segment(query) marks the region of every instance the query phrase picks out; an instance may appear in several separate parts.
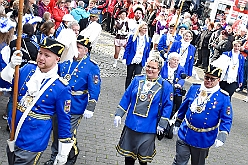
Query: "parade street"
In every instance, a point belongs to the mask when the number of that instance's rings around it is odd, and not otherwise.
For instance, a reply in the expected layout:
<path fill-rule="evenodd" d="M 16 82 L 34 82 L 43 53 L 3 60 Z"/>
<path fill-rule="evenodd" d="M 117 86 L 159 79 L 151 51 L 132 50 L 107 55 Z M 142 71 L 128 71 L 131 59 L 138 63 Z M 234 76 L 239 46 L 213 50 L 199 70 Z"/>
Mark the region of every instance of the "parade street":
<path fill-rule="evenodd" d="M 114 37 L 103 31 L 97 45 L 92 49 L 91 58 L 98 63 L 101 70 L 101 76 L 102 84 L 100 97 L 93 117 L 89 119 L 83 119 L 78 130 L 77 139 L 81 150 L 77 160 L 77 165 L 85 164 L 90 165 L 120 165 L 124 164 L 124 157 L 118 155 L 115 149 L 115 145 L 118 143 L 124 123 L 125 117 L 122 120 L 121 126 L 117 127 L 114 127 L 114 115 L 117 106 L 124 92 L 124 88 L 126 71 L 126 66 L 119 60 L 116 68 L 111 67 L 113 63 L 114 47 L 113 43 Z M 248 164 L 248 139 L 247 141 L 248 133 L 248 118 L 247 114 L 248 108 L 248 103 L 242 101 L 245 97 L 247 91 L 240 93 L 235 93 L 232 99 L 232 103 L 234 115 L 232 128 L 224 146 L 217 148 L 211 148 L 206 163 L 208 165 L 244 165 Z M 156 140 L 156 147 L 157 153 L 151 165 L 168 165 L 172 164 L 175 153 L 175 146 L 177 137 L 174 136 L 173 139 L 169 139 L 165 138 L 160 141 Z M 0 165 L 7 165 L 6 144 L 9 134 L 6 130 L 6 121 L 1 118 L 0 121 Z M 39 164 L 43 165 L 50 157 L 51 151 L 50 147 L 51 141 L 48 147 L 42 156 Z M 4 96 L 0 96 L 0 103 L 1 115 L 4 113 L 8 99 Z M 191 78 L 186 80 L 186 89 L 188 89 L 191 83 L 198 81 Z M 201 80 L 203 77 L 203 71 L 197 67 L 196 70 Z M 137 160 L 135 164 L 139 164 Z"/>

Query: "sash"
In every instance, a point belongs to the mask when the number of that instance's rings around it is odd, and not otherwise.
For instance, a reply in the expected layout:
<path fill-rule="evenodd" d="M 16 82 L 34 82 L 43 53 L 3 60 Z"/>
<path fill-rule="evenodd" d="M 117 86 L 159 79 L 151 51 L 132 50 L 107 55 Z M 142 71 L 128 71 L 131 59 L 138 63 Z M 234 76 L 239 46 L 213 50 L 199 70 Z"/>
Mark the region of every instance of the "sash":
<path fill-rule="evenodd" d="M 14 145 L 19 133 L 22 126 L 28 114 L 31 110 L 32 108 L 40 97 L 49 86 L 58 78 L 59 78 L 59 75 L 55 75 L 57 76 L 52 77 L 41 89 L 39 92 L 39 93 L 34 99 L 30 106 L 27 107 L 27 108 L 21 117 L 18 123 L 15 133 L 15 137 L 13 141 L 10 141 L 10 139 L 7 140 L 7 142 L 9 146 L 10 151 L 13 152 L 14 150 Z"/>

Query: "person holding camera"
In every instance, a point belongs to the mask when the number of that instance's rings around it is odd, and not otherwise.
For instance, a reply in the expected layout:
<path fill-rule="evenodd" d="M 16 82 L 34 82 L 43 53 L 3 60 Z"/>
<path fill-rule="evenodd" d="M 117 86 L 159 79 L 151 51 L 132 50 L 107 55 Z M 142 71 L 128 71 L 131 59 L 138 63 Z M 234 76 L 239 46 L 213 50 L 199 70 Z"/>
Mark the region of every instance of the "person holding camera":
<path fill-rule="evenodd" d="M 221 89 L 219 84 L 222 70 L 210 64 L 206 70 L 204 78 L 204 82 L 200 84 L 193 84 L 190 88 L 182 104 L 179 109 L 173 132 L 174 134 L 178 134 L 178 138 L 176 144 L 176 154 L 172 165 L 178 165 L 187 164 L 191 155 L 191 165 L 205 165 L 205 160 L 208 155 L 211 146 L 218 147 L 222 146 L 225 142 L 227 137 L 231 130 L 233 114 L 232 107 L 229 96 L 227 92 Z"/>
<path fill-rule="evenodd" d="M 117 152 L 125 157 L 125 165 L 134 165 L 137 158 L 138 158 L 140 165 L 147 165 L 147 162 L 151 162 L 156 153 L 155 146 L 155 140 L 156 136 L 164 133 L 165 128 L 167 128 L 169 118 L 172 110 L 173 90 L 172 85 L 167 81 L 162 78 L 159 74 L 164 62 L 160 55 L 150 55 L 146 67 L 146 75 L 141 75 L 135 76 L 131 83 L 126 90 L 118 106 L 115 115 L 114 124 L 117 128 L 121 123 L 121 119 L 125 114 L 127 112 L 125 123 L 118 145 L 116 147 Z"/>
<path fill-rule="evenodd" d="M 184 67 L 182 67 L 179 63 L 180 59 L 180 55 L 178 53 L 174 52 L 172 53 L 170 53 L 168 57 L 168 61 L 165 62 L 163 68 L 162 68 L 160 73 L 162 78 L 166 79 L 167 80 L 172 84 L 173 84 L 174 90 L 173 107 L 172 112 L 170 118 L 174 115 L 179 108 L 182 102 L 182 96 L 184 96 L 186 91 L 183 87 L 184 85 L 186 76 Z"/>

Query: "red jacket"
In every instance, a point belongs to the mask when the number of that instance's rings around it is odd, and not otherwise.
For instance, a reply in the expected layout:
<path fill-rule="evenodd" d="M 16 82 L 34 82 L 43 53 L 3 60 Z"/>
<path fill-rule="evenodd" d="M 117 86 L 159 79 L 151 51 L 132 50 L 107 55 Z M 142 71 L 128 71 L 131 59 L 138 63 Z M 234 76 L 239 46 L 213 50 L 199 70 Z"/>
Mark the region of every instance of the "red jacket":
<path fill-rule="evenodd" d="M 51 8 L 49 9 L 53 9 L 56 5 L 57 0 L 50 0 L 50 2 L 48 6 Z"/>
<path fill-rule="evenodd" d="M 114 10 L 116 3 L 117 5 L 117 0 L 111 0 L 110 4 L 108 6 L 108 11 L 107 12 L 111 13 L 112 16 L 114 11 Z"/>
<path fill-rule="evenodd" d="M 103 14 L 107 11 L 108 3 L 109 5 L 109 0 L 99 0 L 98 3 L 100 3 L 97 8 L 97 9 L 102 10 L 102 14 Z M 104 1 L 105 1 L 105 2 L 104 3 Z"/>
<path fill-rule="evenodd" d="M 54 7 L 52 11 L 53 11 L 52 15 L 54 20 L 55 20 L 56 29 L 57 29 L 62 21 L 62 19 L 65 14 L 69 14 L 69 12 L 67 8 L 63 8 L 63 9 L 58 7 L 57 5 L 56 7 Z"/>

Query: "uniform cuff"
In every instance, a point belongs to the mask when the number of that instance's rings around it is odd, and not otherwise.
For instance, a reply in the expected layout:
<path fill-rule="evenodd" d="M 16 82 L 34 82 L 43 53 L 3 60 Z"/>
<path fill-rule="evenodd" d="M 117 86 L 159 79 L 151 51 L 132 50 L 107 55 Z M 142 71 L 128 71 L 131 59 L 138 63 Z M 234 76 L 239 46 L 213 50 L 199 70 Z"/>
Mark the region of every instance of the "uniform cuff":
<path fill-rule="evenodd" d="M 89 101 L 86 108 L 88 110 L 94 112 L 96 104 L 96 101 L 94 100 L 89 100 Z"/>

